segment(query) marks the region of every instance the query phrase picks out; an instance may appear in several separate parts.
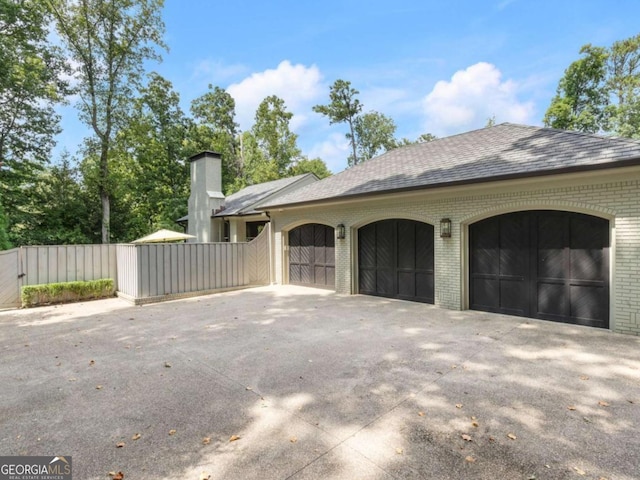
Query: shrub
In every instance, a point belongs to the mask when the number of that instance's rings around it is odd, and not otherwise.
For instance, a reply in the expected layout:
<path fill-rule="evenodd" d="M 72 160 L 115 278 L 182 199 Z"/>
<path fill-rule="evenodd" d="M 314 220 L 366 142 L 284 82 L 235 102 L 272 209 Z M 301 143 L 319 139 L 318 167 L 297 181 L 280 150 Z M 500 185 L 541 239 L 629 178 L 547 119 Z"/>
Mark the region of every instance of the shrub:
<path fill-rule="evenodd" d="M 21 289 L 21 295 L 22 307 L 29 307 L 47 304 L 73 302 L 92 299 L 111 297 L 115 294 L 114 280 L 109 278 L 90 281 L 79 281 L 23 286 Z"/>

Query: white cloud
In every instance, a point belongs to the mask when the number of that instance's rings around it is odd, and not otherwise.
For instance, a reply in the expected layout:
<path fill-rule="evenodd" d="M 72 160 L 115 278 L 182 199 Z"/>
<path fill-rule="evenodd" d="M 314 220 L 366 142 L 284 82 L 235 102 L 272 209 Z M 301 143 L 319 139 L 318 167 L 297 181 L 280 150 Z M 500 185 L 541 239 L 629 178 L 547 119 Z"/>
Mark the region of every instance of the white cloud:
<path fill-rule="evenodd" d="M 490 63 L 481 62 L 455 73 L 449 81 L 439 81 L 424 99 L 424 111 L 426 116 L 425 131 L 441 136 L 481 127 L 485 125 L 488 118 L 495 116 L 497 122 L 532 123 L 535 110 L 534 101 L 520 101 L 517 96 L 522 87 L 512 80 L 503 80 L 501 71 Z"/>
<path fill-rule="evenodd" d="M 343 133 L 332 133 L 324 140 L 311 146 L 307 154 L 309 158 L 320 158 L 326 163 L 329 170 L 335 173 L 339 173 L 347 167 L 347 160 L 349 153 L 349 144 Z"/>
<path fill-rule="evenodd" d="M 248 129 L 253 123 L 256 110 L 261 101 L 268 96 L 275 95 L 284 100 L 288 111 L 294 114 L 290 127 L 295 130 L 305 123 L 311 111 L 311 107 L 325 94 L 325 87 L 322 83 L 322 76 L 317 66 L 313 65 L 309 67 L 301 64 L 292 65 L 287 59 L 280 63 L 276 69 L 269 69 L 262 72 L 252 74 L 240 82 L 229 86 L 226 91 L 236 100 L 236 111 L 237 119 L 242 129 Z"/>

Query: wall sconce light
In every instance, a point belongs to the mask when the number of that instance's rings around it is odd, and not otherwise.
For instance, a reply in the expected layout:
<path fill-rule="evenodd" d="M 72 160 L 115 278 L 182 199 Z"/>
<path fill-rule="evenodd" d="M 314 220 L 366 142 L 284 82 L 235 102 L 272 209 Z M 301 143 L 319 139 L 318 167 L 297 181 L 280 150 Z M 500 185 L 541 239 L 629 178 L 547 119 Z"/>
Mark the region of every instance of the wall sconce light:
<path fill-rule="evenodd" d="M 346 230 L 345 225 L 341 223 L 337 225 L 336 232 L 337 239 L 345 239 L 346 237 Z"/>
<path fill-rule="evenodd" d="M 440 220 L 440 237 L 443 238 L 450 238 L 452 234 L 452 227 L 451 220 L 448 218 L 444 218 Z"/>

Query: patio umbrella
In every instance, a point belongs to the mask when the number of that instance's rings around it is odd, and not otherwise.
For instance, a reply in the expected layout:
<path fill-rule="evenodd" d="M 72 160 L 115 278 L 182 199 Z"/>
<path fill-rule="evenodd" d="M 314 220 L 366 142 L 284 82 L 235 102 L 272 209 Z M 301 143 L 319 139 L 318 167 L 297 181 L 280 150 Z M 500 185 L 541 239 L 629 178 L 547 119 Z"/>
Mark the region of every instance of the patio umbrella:
<path fill-rule="evenodd" d="M 132 243 L 159 243 L 179 241 L 196 238 L 195 236 L 188 234 L 173 231 L 165 229 L 161 229 L 149 235 L 140 238 L 133 241 Z"/>

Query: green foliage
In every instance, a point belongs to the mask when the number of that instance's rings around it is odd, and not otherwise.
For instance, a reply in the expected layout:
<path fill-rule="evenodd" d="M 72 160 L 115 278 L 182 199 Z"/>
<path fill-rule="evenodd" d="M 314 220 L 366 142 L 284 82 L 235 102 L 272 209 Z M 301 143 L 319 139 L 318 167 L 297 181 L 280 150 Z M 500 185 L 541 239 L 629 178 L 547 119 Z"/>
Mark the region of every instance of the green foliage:
<path fill-rule="evenodd" d="M 556 96 L 553 99 L 545 115 L 544 124 L 554 128 L 594 133 L 603 129 L 605 110 L 608 100 L 606 85 L 606 64 L 608 56 L 606 49 L 585 44 L 581 49 L 582 58 L 572 63 L 567 69 L 559 84 Z"/>
<path fill-rule="evenodd" d="M 640 138 L 640 34 L 627 39 L 615 42 L 609 50 L 608 61 L 608 68 L 607 87 L 612 98 L 611 104 L 607 106 L 606 114 L 607 118 L 607 130 L 624 137 Z"/>
<path fill-rule="evenodd" d="M 547 111 L 544 120 L 546 126 L 592 133 L 603 132 L 625 137 L 640 138 L 640 35 L 614 43 L 610 48 L 585 45 L 579 50 L 582 57 L 574 62 L 568 67 L 559 83 L 558 90 Z"/>
<path fill-rule="evenodd" d="M 410 145 L 430 142 L 437 139 L 438 137 L 430 133 L 424 133 L 419 136 L 415 141 L 410 140 L 406 138 L 403 138 L 395 141 L 395 147 L 400 147 Z"/>
<path fill-rule="evenodd" d="M 354 128 L 357 140 L 357 157 L 350 156 L 348 160 L 349 167 L 370 159 L 379 154 L 396 147 L 397 143 L 394 136 L 396 130 L 396 126 L 393 120 L 378 112 L 373 111 L 356 117 L 354 124 Z"/>
<path fill-rule="evenodd" d="M 99 163 L 97 186 L 102 208 L 101 231 L 102 243 L 110 242 L 110 210 L 111 206 L 110 165 L 115 135 L 126 119 L 133 95 L 142 78 L 144 62 L 150 59 L 160 59 L 155 46 L 164 46 L 162 38 L 164 27 L 161 17 L 161 10 L 164 4 L 164 0 L 81 0 L 74 2 L 59 0 L 48 0 L 56 19 L 58 33 L 76 67 L 74 73 L 78 83 L 77 89 L 81 99 L 78 105 L 81 119 L 93 130 Z"/>
<path fill-rule="evenodd" d="M 22 307 L 31 307 L 41 305 L 81 301 L 92 299 L 112 297 L 115 293 L 114 279 L 107 278 L 91 281 L 79 281 L 23 286 L 21 289 L 21 295 Z"/>
<path fill-rule="evenodd" d="M 330 103 L 326 105 L 317 105 L 313 107 L 313 111 L 321 114 L 329 118 L 330 124 L 339 123 L 347 123 L 349 127 L 349 132 L 345 135 L 350 142 L 352 150 L 352 157 L 356 164 L 358 159 L 357 150 L 357 141 L 355 129 L 355 121 L 362 109 L 360 102 L 356 97 L 359 93 L 359 91 L 351 87 L 351 82 L 339 79 L 331 86 L 329 95 L 330 99 Z"/>
<path fill-rule="evenodd" d="M 223 161 L 222 168 L 222 177 L 223 191 L 226 192 L 242 173 L 242 164 L 240 154 L 239 126 L 235 121 L 235 100 L 222 88 L 209 85 L 208 92 L 193 100 L 191 104 L 191 112 L 193 116 L 193 121 L 188 137 L 189 148 L 191 155 L 206 150 L 214 151 L 220 153 Z"/>
<path fill-rule="evenodd" d="M 59 118 L 53 108 L 65 98 L 67 84 L 60 79 L 65 70 L 63 58 L 60 51 L 48 43 L 47 39 L 50 16 L 44 3 L 34 0 L 0 0 L 0 194 L 10 230 L 25 214 L 25 205 L 29 199 L 25 187 L 31 183 L 47 163 L 55 136 L 59 131 Z"/>
<path fill-rule="evenodd" d="M 330 89 L 330 103 L 326 105 L 315 105 L 312 110 L 329 118 L 330 124 L 339 123 L 347 123 L 350 129 L 345 135 L 350 144 L 351 150 L 347 160 L 349 167 L 356 165 L 398 146 L 414 143 L 407 139 L 396 140 L 395 136 L 396 126 L 393 120 L 380 112 L 372 111 L 361 115 L 363 106 L 357 98 L 358 90 L 352 88 L 350 82 L 339 79 L 334 82 Z"/>
<path fill-rule="evenodd" d="M 311 159 L 303 158 L 299 160 L 289 168 L 289 176 L 295 176 L 307 173 L 313 173 L 320 179 L 332 176 L 325 162 L 319 158 Z"/>
<path fill-rule="evenodd" d="M 92 239 L 87 234 L 89 227 L 87 223 L 87 207 L 85 193 L 82 188 L 77 169 L 71 165 L 70 160 L 65 153 L 59 164 L 46 168 L 27 189 L 29 198 L 29 202 L 25 206 L 25 213 L 20 222 L 14 225 L 10 236 L 17 245 L 44 245 L 77 244 L 91 243 Z"/>
<path fill-rule="evenodd" d="M 252 132 L 266 162 L 274 163 L 279 177 L 285 176 L 290 165 L 301 156 L 301 152 L 297 145 L 297 135 L 291 132 L 289 124 L 293 114 L 287 111 L 284 100 L 272 94 L 264 99 L 259 105 L 255 115 L 255 121 Z"/>
<path fill-rule="evenodd" d="M 117 241 L 129 241 L 158 228 L 173 228 L 175 219 L 185 214 L 189 193 L 189 166 L 185 159 L 191 154 L 185 140 L 192 126 L 180 108 L 180 96 L 174 91 L 171 83 L 156 73 L 152 73 L 146 86 L 141 89 L 141 96 L 133 100 L 133 108 L 128 122 L 121 129 L 114 142 L 111 172 L 114 183 L 111 187 L 113 202 L 112 215 L 115 221 L 111 237 Z"/>
<path fill-rule="evenodd" d="M 8 224 L 7 219 L 2 208 L 2 206 L 0 203 L 0 250 L 7 250 L 12 248 L 11 241 L 10 243 L 8 232 Z"/>

